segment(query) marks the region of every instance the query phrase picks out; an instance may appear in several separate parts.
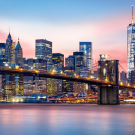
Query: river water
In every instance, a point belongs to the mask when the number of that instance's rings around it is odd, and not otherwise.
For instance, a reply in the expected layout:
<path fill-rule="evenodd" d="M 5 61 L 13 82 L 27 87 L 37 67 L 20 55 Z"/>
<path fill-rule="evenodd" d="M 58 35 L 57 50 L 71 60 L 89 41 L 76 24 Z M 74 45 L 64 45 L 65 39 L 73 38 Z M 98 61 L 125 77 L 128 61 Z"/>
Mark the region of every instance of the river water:
<path fill-rule="evenodd" d="M 88 105 L 89 104 L 77 105 L 65 105 L 59 104 L 61 105 L 53 104 L 49 105 L 45 104 L 20 104 L 16 105 L 10 104 L 0 104 L 0 135 L 135 135 L 135 104 L 129 104 L 131 105 L 126 104 L 118 105 L 98 105 L 94 104 Z"/>

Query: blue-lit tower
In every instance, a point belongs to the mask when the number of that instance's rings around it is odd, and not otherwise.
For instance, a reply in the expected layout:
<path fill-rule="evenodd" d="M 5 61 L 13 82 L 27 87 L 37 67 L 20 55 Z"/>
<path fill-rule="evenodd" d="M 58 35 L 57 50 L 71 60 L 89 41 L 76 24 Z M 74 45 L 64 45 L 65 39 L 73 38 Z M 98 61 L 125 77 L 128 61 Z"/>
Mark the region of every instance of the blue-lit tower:
<path fill-rule="evenodd" d="M 135 66 L 134 68 L 134 62 L 135 48 L 135 24 L 133 18 L 133 4 L 132 6 L 132 23 L 128 25 L 130 26 L 127 27 L 127 76 L 130 80 L 131 76 L 131 71 L 134 71 Z"/>
<path fill-rule="evenodd" d="M 92 60 L 92 43 L 90 42 L 80 42 L 79 45 L 79 51 L 84 53 L 85 56 L 86 54 L 87 62 L 87 66 L 90 71 L 90 73 L 93 73 Z"/>

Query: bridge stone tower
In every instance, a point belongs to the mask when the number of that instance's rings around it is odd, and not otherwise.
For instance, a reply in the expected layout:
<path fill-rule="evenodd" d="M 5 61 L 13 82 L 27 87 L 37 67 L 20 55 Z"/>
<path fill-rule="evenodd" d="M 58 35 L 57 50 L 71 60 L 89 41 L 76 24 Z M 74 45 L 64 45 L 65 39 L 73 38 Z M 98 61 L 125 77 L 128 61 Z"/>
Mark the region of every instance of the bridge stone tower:
<path fill-rule="evenodd" d="M 107 85 L 103 84 L 103 85 L 98 87 L 98 104 L 119 104 L 119 71 L 118 67 L 119 61 L 117 60 L 108 60 L 104 61 L 98 61 L 98 74 L 99 80 L 101 80 L 108 81 L 114 83 L 111 85 Z"/>

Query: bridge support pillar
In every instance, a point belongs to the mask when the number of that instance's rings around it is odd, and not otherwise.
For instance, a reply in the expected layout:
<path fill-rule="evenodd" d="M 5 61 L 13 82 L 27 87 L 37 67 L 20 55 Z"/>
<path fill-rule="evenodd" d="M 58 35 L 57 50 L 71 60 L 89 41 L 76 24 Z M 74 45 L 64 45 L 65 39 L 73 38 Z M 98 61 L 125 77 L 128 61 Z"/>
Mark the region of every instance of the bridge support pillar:
<path fill-rule="evenodd" d="M 119 86 L 105 87 L 101 87 L 103 86 L 99 87 L 98 88 L 98 104 L 107 105 L 114 105 L 119 104 L 119 92 L 118 94 L 119 90 Z"/>

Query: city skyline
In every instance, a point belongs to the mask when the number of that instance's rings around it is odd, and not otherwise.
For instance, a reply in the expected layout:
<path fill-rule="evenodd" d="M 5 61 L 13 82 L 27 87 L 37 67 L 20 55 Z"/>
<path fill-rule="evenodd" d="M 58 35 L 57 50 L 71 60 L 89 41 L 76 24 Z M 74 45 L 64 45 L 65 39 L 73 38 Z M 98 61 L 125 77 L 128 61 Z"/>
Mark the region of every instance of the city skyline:
<path fill-rule="evenodd" d="M 16 2 L 15 6 L 17 6 L 16 10 L 19 9 L 19 14 L 13 8 L 9 16 L 6 10 L 4 14 L 0 9 L 1 14 L 0 17 L 1 22 L 0 23 L 1 27 L 0 30 L 0 42 L 5 42 L 9 32 L 9 25 L 10 27 L 10 31 L 13 41 L 17 41 L 19 35 L 21 45 L 23 50 L 23 56 L 27 58 L 31 58 L 35 57 L 35 39 L 46 39 L 53 42 L 52 48 L 53 53 L 60 53 L 64 54 L 65 58 L 72 54 L 74 52 L 79 50 L 79 42 L 83 41 L 92 42 L 93 44 L 93 60 L 94 58 L 93 64 L 97 60 L 99 60 L 99 54 L 107 54 L 111 56 L 110 60 L 111 59 L 119 59 L 122 66 L 127 70 L 127 26 L 131 23 L 132 19 L 132 10 L 131 6 L 135 3 L 131 0 L 131 2 L 127 1 L 122 1 L 122 5 L 119 6 L 120 2 L 114 3 L 116 2 L 106 2 L 100 7 L 101 2 L 98 0 L 98 4 L 88 1 L 84 2 L 80 1 L 75 5 L 76 1 L 68 1 L 66 6 L 66 2 L 58 1 L 57 3 L 53 2 L 46 2 L 45 8 L 47 10 L 50 6 L 51 11 L 46 10 L 42 9 L 42 10 L 37 7 L 37 14 L 32 13 L 37 2 L 28 2 L 24 9 L 19 7 L 24 6 L 26 1 L 19 3 Z M 41 1 L 37 4 L 42 8 L 42 4 L 45 4 L 45 3 Z M 65 10 L 60 15 L 59 11 L 62 9 Z M 5 1 L 8 2 L 7 7 L 11 4 L 10 1 Z M 45 13 L 45 19 L 41 16 Z M 32 4 L 30 9 L 27 7 Z M 72 9 L 69 12 L 69 6 Z M 57 11 L 58 14 L 55 14 L 55 10 Z M 1 1 L 1 5 L 5 4 Z M 116 49 L 118 47 L 124 49 Z M 91 8 L 88 7 L 89 3 Z M 29 14 L 24 14 L 27 12 Z M 54 6 L 56 3 L 56 7 Z"/>

